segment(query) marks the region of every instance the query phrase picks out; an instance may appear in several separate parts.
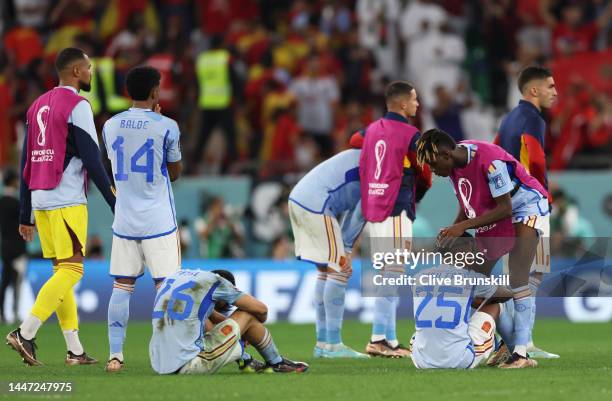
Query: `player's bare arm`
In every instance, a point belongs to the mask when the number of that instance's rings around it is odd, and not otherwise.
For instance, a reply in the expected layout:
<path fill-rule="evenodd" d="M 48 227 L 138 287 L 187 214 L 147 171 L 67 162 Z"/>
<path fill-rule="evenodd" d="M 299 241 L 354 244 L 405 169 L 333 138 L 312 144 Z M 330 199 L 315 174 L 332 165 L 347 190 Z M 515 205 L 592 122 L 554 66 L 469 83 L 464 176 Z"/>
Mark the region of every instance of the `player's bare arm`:
<path fill-rule="evenodd" d="M 168 162 L 167 164 L 167 168 L 170 179 L 173 183 L 175 181 L 181 176 L 183 168 L 182 166 L 182 162 L 180 160 L 176 162 Z"/>
<path fill-rule="evenodd" d="M 257 299 L 250 295 L 244 293 L 234 304 L 238 309 L 251 314 L 255 316 L 257 320 L 263 323 L 267 320 L 268 309 L 266 305 Z"/>

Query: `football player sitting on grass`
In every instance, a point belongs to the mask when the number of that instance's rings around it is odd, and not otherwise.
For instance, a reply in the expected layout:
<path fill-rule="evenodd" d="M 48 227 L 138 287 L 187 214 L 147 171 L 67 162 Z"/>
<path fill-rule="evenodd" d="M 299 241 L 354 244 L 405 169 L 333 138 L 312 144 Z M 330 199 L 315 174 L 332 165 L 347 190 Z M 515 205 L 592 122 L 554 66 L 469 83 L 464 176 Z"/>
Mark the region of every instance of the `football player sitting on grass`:
<path fill-rule="evenodd" d="M 413 296 L 416 332 L 411 339 L 411 356 L 415 367 L 422 369 L 433 368 L 453 368 L 458 369 L 473 368 L 486 361 L 493 350 L 496 321 L 500 314 L 499 302 L 504 302 L 512 298 L 512 291 L 505 287 L 493 285 L 474 285 L 479 280 L 485 280 L 485 275 L 469 269 L 477 267 L 475 263 L 471 266 L 466 263 L 464 268 L 445 265 L 426 269 L 414 276 L 417 284 L 413 289 Z M 470 234 L 465 234 L 462 238 L 457 239 L 451 248 L 436 249 L 444 255 L 448 252 L 459 253 L 477 252 L 473 239 L 466 237 Z M 456 284 L 459 278 L 463 285 L 445 285 L 445 280 Z"/>
<path fill-rule="evenodd" d="M 306 363 L 288 360 L 280 355 L 270 333 L 263 324 L 267 318 L 267 306 L 253 297 L 240 291 L 227 280 L 219 275 L 212 272 L 197 270 L 180 270 L 165 279 L 159 289 L 155 300 L 152 318 L 153 333 L 149 347 L 149 351 L 152 368 L 159 374 L 214 374 L 222 367 L 234 361 L 243 360 L 253 360 L 244 355 L 244 344 L 241 340 L 253 345 L 267 363 L 258 369 L 259 372 L 298 373 L 304 372 L 309 368 Z M 237 308 L 228 318 L 215 310 L 215 306 L 222 310 L 226 309 L 229 304 Z"/>

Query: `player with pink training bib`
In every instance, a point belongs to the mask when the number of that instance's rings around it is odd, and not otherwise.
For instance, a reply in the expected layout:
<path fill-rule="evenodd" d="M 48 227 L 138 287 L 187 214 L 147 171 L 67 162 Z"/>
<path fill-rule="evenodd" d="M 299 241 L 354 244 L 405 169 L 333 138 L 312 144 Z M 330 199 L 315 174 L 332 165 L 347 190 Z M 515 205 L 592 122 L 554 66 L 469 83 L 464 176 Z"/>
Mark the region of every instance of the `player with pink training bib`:
<path fill-rule="evenodd" d="M 547 216 L 549 212 L 547 191 L 536 179 L 529 175 L 523 166 L 511 155 L 496 145 L 480 141 L 464 141 L 457 143 L 445 131 L 433 129 L 425 132 L 417 143 L 417 158 L 420 165 L 428 164 L 436 175 L 450 178 L 461 207 L 453 225 L 441 229 L 439 236 L 440 246 L 447 246 L 469 229 L 476 229 L 476 236 L 486 236 L 487 232 L 496 231 L 500 241 L 488 263 L 480 267 L 480 272 L 489 274 L 495 263 L 504 253 L 509 252 L 510 285 L 512 289 L 514 312 L 506 315 L 507 324 L 500 324 L 499 331 L 507 345 L 513 348 L 513 353 L 499 366 L 503 368 L 524 368 L 537 366 L 537 362 L 526 355 L 530 331 L 531 307 L 529 280 L 529 272 L 537 249 L 539 233 L 535 225 L 516 223 L 511 226 L 511 222 L 521 216 Z"/>
<path fill-rule="evenodd" d="M 406 82 L 396 81 L 388 85 L 385 93 L 387 112 L 382 118 L 375 121 L 351 139 L 351 145 L 359 147 L 360 140 L 362 149 L 359 165 L 362 211 L 367 222 L 371 240 L 372 252 L 392 252 L 396 249 L 410 249 L 412 237 L 412 222 L 415 218 L 415 206 L 431 185 L 431 174 L 428 168 L 421 169 L 416 162 L 416 142 L 420 135 L 418 129 L 409 123 L 408 118 L 415 116 L 418 107 L 417 94 L 414 88 Z M 372 335 L 365 351 L 372 356 L 403 357 L 409 356 L 409 351 L 398 342 L 396 332 L 396 310 L 400 300 L 397 294 L 380 294 L 376 297 Z M 399 276 L 404 273 L 404 265 L 391 266 L 387 265 L 382 269 L 385 276 Z"/>

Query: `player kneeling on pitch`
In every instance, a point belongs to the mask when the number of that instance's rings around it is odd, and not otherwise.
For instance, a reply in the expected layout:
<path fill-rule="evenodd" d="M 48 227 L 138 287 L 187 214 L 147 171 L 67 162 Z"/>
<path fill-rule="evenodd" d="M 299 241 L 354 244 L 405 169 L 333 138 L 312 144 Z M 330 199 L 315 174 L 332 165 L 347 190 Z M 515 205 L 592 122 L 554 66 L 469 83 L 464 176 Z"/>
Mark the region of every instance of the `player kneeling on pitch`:
<path fill-rule="evenodd" d="M 226 365 L 242 358 L 244 350 L 243 340 L 254 346 L 267 363 L 258 371 L 284 373 L 295 372 L 300 373 L 308 370 L 308 364 L 301 362 L 296 362 L 283 358 L 279 353 L 269 331 L 263 324 L 267 317 L 267 306 L 253 297 L 240 291 L 227 280 L 217 274 L 211 272 L 195 270 L 181 270 L 166 278 L 161 285 L 156 297 L 152 317 L 153 334 L 149 346 L 149 351 L 152 368 L 159 374 L 213 374 Z M 238 309 L 227 318 L 215 310 L 215 305 L 222 308 L 231 304 Z"/>
<path fill-rule="evenodd" d="M 512 291 L 504 287 L 492 285 L 471 285 L 478 279 L 486 279 L 484 275 L 471 270 L 467 265 L 462 269 L 453 266 L 444 265 L 424 270 L 415 276 L 416 285 L 413 289 L 413 299 L 416 331 L 411 340 L 411 357 L 415 366 L 420 369 L 437 368 L 451 368 L 458 369 L 473 368 L 486 361 L 493 351 L 496 321 L 500 314 L 499 302 L 504 302 L 512 298 Z M 474 249 L 472 240 L 468 238 L 461 238 L 453 245 L 452 252 L 458 253 L 470 249 Z M 422 285 L 418 284 L 444 283 L 446 279 L 453 284 L 462 281 L 463 285 Z M 472 312 L 474 305 L 476 310 Z"/>

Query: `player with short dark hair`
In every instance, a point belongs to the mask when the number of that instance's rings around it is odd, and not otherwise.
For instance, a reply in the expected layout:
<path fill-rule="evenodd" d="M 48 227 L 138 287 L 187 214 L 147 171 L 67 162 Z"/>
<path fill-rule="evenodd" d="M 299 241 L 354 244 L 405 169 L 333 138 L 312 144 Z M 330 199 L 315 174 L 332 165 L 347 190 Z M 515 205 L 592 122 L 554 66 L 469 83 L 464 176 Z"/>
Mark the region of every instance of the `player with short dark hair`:
<path fill-rule="evenodd" d="M 536 86 L 540 86 L 540 91 L 542 88 L 554 89 L 554 82 L 550 82 L 547 78 L 552 78 L 552 72 L 547 68 L 536 66 L 529 66 L 531 67 L 526 67 L 519 73 L 518 84 L 519 91 L 524 95 L 535 96 L 548 94 L 546 92 L 540 93 L 534 92 L 530 93 L 533 87 L 528 87 L 529 84 L 535 84 Z M 540 97 L 540 103 L 546 103 L 546 97 Z M 542 106 L 548 108 L 551 104 L 549 101 L 548 104 L 542 104 Z M 540 81 L 535 83 L 532 81 Z"/>
<path fill-rule="evenodd" d="M 508 339 L 514 346 L 513 355 L 500 367 L 507 368 L 534 367 L 538 364 L 527 356 L 531 310 L 530 288 L 528 284 L 529 270 L 534 258 L 538 241 L 534 218 L 530 224 L 511 223 L 523 216 L 547 216 L 549 212 L 546 189 L 535 179 L 531 177 L 519 162 L 497 145 L 481 141 L 462 141 L 457 144 L 445 131 L 433 129 L 423 133 L 417 144 L 417 158 L 419 164 L 428 164 L 436 175 L 451 178 L 460 208 L 454 224 L 441 230 L 439 236 L 441 243 L 450 243 L 469 229 L 476 229 L 476 237 L 501 238 L 494 254 L 488 251 L 489 263 L 483 270 L 488 275 L 499 257 L 509 251 L 509 270 L 515 308 L 513 339 Z"/>
<path fill-rule="evenodd" d="M 520 72 L 518 80 L 518 87 L 522 94 L 522 98 L 519 103 L 502 121 L 495 142 L 520 162 L 530 175 L 537 179 L 544 188 L 548 190 L 547 171 L 545 153 L 546 122 L 541 114 L 543 110 L 549 109 L 556 100 L 557 92 L 551 71 L 543 67 L 537 66 L 529 66 Z M 549 215 L 544 216 L 524 216 L 515 222 L 528 224 L 535 219 L 534 227 L 538 230 L 540 241 L 531 271 L 529 282 L 533 295 L 537 292 L 543 274 L 550 272 L 550 228 Z M 528 345 L 528 352 L 532 357 L 543 358 L 557 358 L 558 355 L 544 351 L 536 347 L 533 343 L 531 334 L 535 323 L 535 296 L 533 299 L 530 332 L 530 339 Z M 550 196 L 548 201 L 552 203 Z"/>
<path fill-rule="evenodd" d="M 134 101 L 146 101 L 151 94 L 154 88 L 160 85 L 161 75 L 155 68 L 147 66 L 142 66 L 131 69 L 126 78 L 126 88 L 129 95 Z"/>
<path fill-rule="evenodd" d="M 198 270 L 180 270 L 165 279 L 158 291 L 154 304 L 152 319 L 153 332 L 149 347 L 149 354 L 152 367 L 158 374 L 213 374 L 226 365 L 241 358 L 243 351 L 242 339 L 253 345 L 267 362 L 258 372 L 291 373 L 301 373 L 308 370 L 308 363 L 290 361 L 280 355 L 270 333 L 263 324 L 267 318 L 267 306 L 253 297 L 240 291 L 226 279 L 215 273 Z M 237 308 L 228 318 L 215 310 L 217 304 L 232 305 Z"/>
<path fill-rule="evenodd" d="M 388 251 L 395 249 L 409 249 L 412 238 L 412 222 L 416 216 L 416 205 L 431 185 L 431 174 L 427 166 L 421 168 L 416 162 L 416 142 L 420 135 L 418 129 L 410 124 L 408 119 L 415 116 L 419 105 L 416 91 L 410 83 L 403 81 L 393 81 L 387 87 L 385 93 L 387 113 L 351 138 L 351 146 L 362 148 L 359 166 L 361 185 L 361 202 L 364 217 L 368 224 L 373 252 Z M 367 353 L 374 356 L 399 357 L 408 357 L 409 353 L 407 348 L 398 343 L 396 331 L 396 312 L 400 299 L 394 294 L 380 294 L 376 298 L 372 334 L 366 349 Z M 388 266 L 383 267 L 385 276 L 398 276 L 404 273 L 404 266 Z"/>
<path fill-rule="evenodd" d="M 69 365 L 91 364 L 98 362 L 85 353 L 78 337 L 78 318 L 76 301 L 73 288 L 83 276 L 83 262 L 87 237 L 87 176 L 93 181 L 110 207 L 114 209 L 115 197 L 101 160 L 92 109 L 87 100 L 78 94 L 80 90 L 88 91 L 91 86 L 91 62 L 83 50 L 76 48 L 66 48 L 59 52 L 55 62 L 60 84 L 36 99 L 27 111 L 27 134 L 24 139 L 22 158 L 20 223 L 19 232 L 26 241 L 32 241 L 34 234 L 34 222 L 39 233 L 43 256 L 53 260 L 53 275 L 43 286 L 39 292 L 31 312 L 18 329 L 8 334 L 7 341 L 29 365 L 42 365 L 36 356 L 34 338 L 41 325 L 55 312 L 57 316 L 65 338 L 68 350 L 65 363 Z"/>
<path fill-rule="evenodd" d="M 106 122 L 103 129 L 104 148 L 111 162 L 113 176 L 117 190 L 117 204 L 113 228 L 113 238 L 110 267 L 110 273 L 114 278 L 113 290 L 108 307 L 108 326 L 110 353 L 106 368 L 109 373 L 121 370 L 124 364 L 123 347 L 129 316 L 129 302 L 134 289 L 136 279 L 144 274 L 144 265 L 148 268 L 157 287 L 165 278 L 180 268 L 181 258 L 173 194 L 170 182 L 177 180 L 181 173 L 180 130 L 175 121 L 160 114 L 159 99 L 160 73 L 152 67 L 140 66 L 129 71 L 126 78 L 126 86 L 134 105 L 127 111 L 117 114 Z"/>

